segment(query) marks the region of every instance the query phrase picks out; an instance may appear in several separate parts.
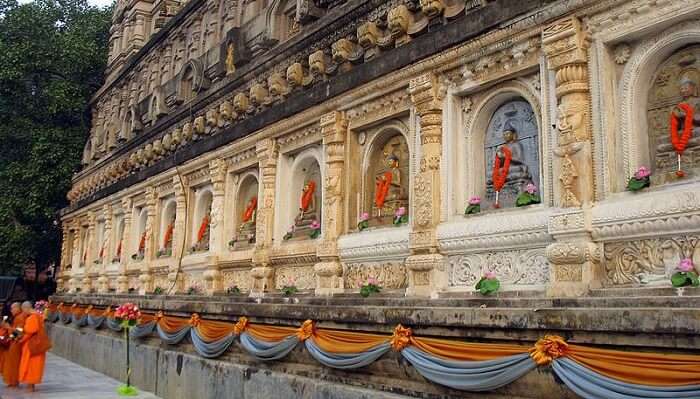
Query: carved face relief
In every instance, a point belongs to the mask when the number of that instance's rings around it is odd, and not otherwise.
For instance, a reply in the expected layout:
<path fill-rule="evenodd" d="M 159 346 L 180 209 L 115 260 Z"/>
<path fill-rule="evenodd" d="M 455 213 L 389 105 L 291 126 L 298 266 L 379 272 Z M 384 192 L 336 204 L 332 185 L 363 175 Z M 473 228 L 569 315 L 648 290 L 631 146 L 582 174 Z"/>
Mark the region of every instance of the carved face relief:
<path fill-rule="evenodd" d="M 391 33 L 394 38 L 404 35 L 408 29 L 410 18 L 410 12 L 406 6 L 407 5 L 400 5 L 396 7 L 391 9 L 388 14 L 388 27 Z"/>
<path fill-rule="evenodd" d="M 326 73 L 325 55 L 322 50 L 318 50 L 309 56 L 309 65 L 311 72 L 315 74 L 322 75 Z"/>
<path fill-rule="evenodd" d="M 243 93 L 238 93 L 234 98 L 234 104 L 233 102 L 234 110 L 237 112 L 242 112 L 240 113 L 246 112 L 249 107 L 249 101 L 247 96 Z"/>
<path fill-rule="evenodd" d="M 229 101 L 225 101 L 219 105 L 219 112 L 222 119 L 228 121 L 232 119 L 232 114 L 233 110 L 232 105 Z"/>
<path fill-rule="evenodd" d="M 213 127 L 217 126 L 218 122 L 218 114 L 216 109 L 211 109 L 206 112 L 206 125 L 212 127 Z"/>
<path fill-rule="evenodd" d="M 348 61 L 349 58 L 352 52 L 352 48 L 353 44 L 347 39 L 343 38 L 333 43 L 332 48 L 332 57 L 334 61 L 340 63 Z"/>
<path fill-rule="evenodd" d="M 691 80 L 687 78 L 682 79 L 680 83 L 679 91 L 683 99 L 685 99 L 698 96 L 697 83 Z"/>
<path fill-rule="evenodd" d="M 270 93 L 273 96 L 285 95 L 288 91 L 287 85 L 287 81 L 278 73 L 273 73 L 268 79 L 267 81 Z"/>
<path fill-rule="evenodd" d="M 432 18 L 441 14 L 444 10 L 445 6 L 441 0 L 420 0 L 420 4 L 423 12 L 427 17 Z"/>
<path fill-rule="evenodd" d="M 268 95 L 267 89 L 261 83 L 257 83 L 250 87 L 249 91 L 250 99 L 253 104 L 261 104 L 265 103 Z"/>
<path fill-rule="evenodd" d="M 286 75 L 287 82 L 292 86 L 302 86 L 304 76 L 303 71 L 303 66 L 299 63 L 294 63 L 287 68 Z"/>
<path fill-rule="evenodd" d="M 556 126 L 561 135 L 560 144 L 567 144 L 576 140 L 577 138 L 585 136 L 585 132 L 582 131 L 585 126 L 585 112 L 582 104 L 572 103 L 565 104 L 563 103 L 558 106 L 557 121 Z"/>
<path fill-rule="evenodd" d="M 193 134 L 192 127 L 192 122 L 188 122 L 183 125 L 182 132 L 182 136 L 185 141 L 187 141 L 191 139 Z"/>
<path fill-rule="evenodd" d="M 360 46 L 366 49 L 376 46 L 379 35 L 379 30 L 374 22 L 365 22 L 358 27 L 357 31 L 357 35 L 359 42 Z"/>
<path fill-rule="evenodd" d="M 205 129 L 205 119 L 203 116 L 199 116 L 195 118 L 193 128 L 194 126 L 194 131 L 198 134 L 203 134 Z"/>

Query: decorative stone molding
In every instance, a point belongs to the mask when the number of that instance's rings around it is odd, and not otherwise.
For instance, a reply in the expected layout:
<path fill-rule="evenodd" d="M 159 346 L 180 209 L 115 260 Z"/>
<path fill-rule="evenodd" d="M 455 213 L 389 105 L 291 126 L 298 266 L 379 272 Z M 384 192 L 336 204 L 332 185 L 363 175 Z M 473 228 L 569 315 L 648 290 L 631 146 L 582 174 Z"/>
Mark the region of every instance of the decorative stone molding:
<path fill-rule="evenodd" d="M 378 261 L 403 259 L 409 255 L 409 240 L 408 240 L 410 228 L 406 227 L 394 228 L 390 227 L 373 230 L 368 230 L 358 233 L 349 234 L 339 237 L 338 242 L 338 248 L 342 262 L 353 262 Z"/>
<path fill-rule="evenodd" d="M 448 288 L 464 288 L 472 290 L 481 277 L 488 271 L 495 272 L 499 279 L 504 290 L 532 287 L 538 288 L 544 286 L 549 280 L 549 264 L 544 247 L 531 249 L 477 253 L 462 255 L 453 255 L 448 257 Z"/>
<path fill-rule="evenodd" d="M 380 285 L 385 289 L 405 289 L 408 285 L 408 277 L 406 267 L 403 262 L 389 261 L 384 262 L 373 262 L 351 263 L 343 264 L 343 268 L 342 273 L 345 287 L 349 290 L 359 289 L 364 284 L 371 278 L 376 279 Z"/>

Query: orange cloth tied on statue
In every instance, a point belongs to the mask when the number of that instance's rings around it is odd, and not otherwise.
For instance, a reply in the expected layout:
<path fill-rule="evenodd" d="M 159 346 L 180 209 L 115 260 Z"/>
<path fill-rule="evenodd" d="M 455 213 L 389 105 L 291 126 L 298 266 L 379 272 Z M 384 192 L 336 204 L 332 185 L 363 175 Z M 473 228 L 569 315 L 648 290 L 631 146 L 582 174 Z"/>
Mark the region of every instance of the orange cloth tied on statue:
<path fill-rule="evenodd" d="M 43 317 L 37 313 L 33 313 L 28 316 L 25 325 L 24 334 L 21 339 L 22 349 L 19 371 L 20 382 L 28 384 L 38 384 L 42 381 L 46 357 L 46 353 L 36 355 L 32 355 L 29 348 L 29 340 L 35 335 L 40 333 L 44 328 L 44 324 Z"/>
<path fill-rule="evenodd" d="M 316 185 L 314 181 L 309 181 L 305 187 L 302 194 L 301 203 L 301 211 L 307 211 L 310 205 L 313 198 L 313 193 L 314 195 Z"/>
<path fill-rule="evenodd" d="M 146 232 L 144 232 L 141 237 L 139 242 L 138 251 L 141 252 L 145 250 Z"/>
<path fill-rule="evenodd" d="M 167 227 L 164 237 L 164 240 L 163 244 L 164 248 L 167 248 L 171 246 L 172 242 L 172 238 L 174 227 L 174 222 L 171 222 Z"/>
<path fill-rule="evenodd" d="M 501 166 L 501 160 L 497 153 L 494 162 L 492 177 L 494 187 L 494 191 L 500 192 L 505 184 L 508 175 L 511 162 L 512 158 L 512 152 L 508 147 L 504 145 L 501 149 L 504 155 L 504 159 L 503 166 Z"/>
<path fill-rule="evenodd" d="M 388 171 L 383 174 L 383 179 L 378 179 L 376 183 L 375 200 L 375 204 L 377 208 L 382 208 L 384 204 L 390 187 L 393 179 L 393 175 L 391 171 Z"/>
<path fill-rule="evenodd" d="M 242 222 L 246 222 L 250 221 L 253 215 L 257 208 L 257 197 L 252 197 L 254 198 L 251 198 L 250 202 L 243 215 Z"/>
<path fill-rule="evenodd" d="M 205 215 L 199 228 L 197 235 L 197 242 L 201 242 L 203 238 L 207 231 L 207 229 L 209 225 L 209 216 Z"/>
<path fill-rule="evenodd" d="M 120 258 L 121 254 L 122 246 L 122 241 L 120 240 L 117 247 L 116 254 L 117 258 Z"/>
<path fill-rule="evenodd" d="M 2 371 L 4 381 L 7 386 L 16 386 L 19 382 L 19 373 L 22 350 L 22 344 L 17 340 L 12 342 L 5 354 Z M 24 313 L 20 313 L 14 317 L 11 327 L 13 330 L 20 328 L 24 329 L 26 320 L 28 315 Z"/>

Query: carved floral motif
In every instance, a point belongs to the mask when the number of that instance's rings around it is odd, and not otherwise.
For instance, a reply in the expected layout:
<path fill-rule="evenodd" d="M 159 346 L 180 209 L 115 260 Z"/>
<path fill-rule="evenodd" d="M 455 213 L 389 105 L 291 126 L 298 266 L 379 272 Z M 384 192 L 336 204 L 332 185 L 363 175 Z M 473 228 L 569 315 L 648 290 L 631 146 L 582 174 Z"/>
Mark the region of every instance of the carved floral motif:
<path fill-rule="evenodd" d="M 482 253 L 463 255 L 456 255 L 448 257 L 448 285 L 454 287 L 472 287 L 488 271 L 494 271 L 502 284 L 523 285 L 541 285 L 547 283 L 549 278 L 549 263 L 545 255 L 544 247 L 530 250 L 520 250 Z"/>
<path fill-rule="evenodd" d="M 368 279 L 372 278 L 376 279 L 383 288 L 390 289 L 397 289 L 407 287 L 408 283 L 406 266 L 401 262 L 364 262 L 362 263 L 349 263 L 343 265 L 343 271 L 344 285 L 349 289 L 357 288 L 361 285 L 366 283 Z"/>

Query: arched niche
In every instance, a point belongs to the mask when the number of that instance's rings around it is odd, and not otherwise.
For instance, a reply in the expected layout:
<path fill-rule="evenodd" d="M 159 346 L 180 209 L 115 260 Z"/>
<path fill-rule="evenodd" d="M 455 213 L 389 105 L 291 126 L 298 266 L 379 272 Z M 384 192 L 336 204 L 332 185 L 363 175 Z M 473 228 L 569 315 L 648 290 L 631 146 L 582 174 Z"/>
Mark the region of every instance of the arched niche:
<path fill-rule="evenodd" d="M 261 14 L 262 10 L 264 10 L 267 4 L 267 0 L 244 0 L 243 3 L 241 17 L 241 23 L 244 24 L 252 20 L 257 16 Z"/>
<path fill-rule="evenodd" d="M 85 267 L 87 261 L 88 255 L 88 246 L 89 248 L 87 229 L 84 227 L 80 229 L 80 242 L 79 263 L 79 267 Z"/>
<path fill-rule="evenodd" d="M 322 186 L 323 178 L 320 166 L 322 157 L 318 148 L 312 148 L 288 158 L 289 173 L 280 183 L 281 192 L 286 193 L 282 198 L 281 207 L 281 225 L 283 239 L 285 234 L 290 233 L 292 237 L 287 237 L 294 240 L 310 238 L 313 228 L 314 222 L 321 223 L 322 199 Z M 303 202 L 308 203 L 307 209 L 303 212 L 301 208 Z M 309 201 L 303 201 L 305 193 Z"/>
<path fill-rule="evenodd" d="M 372 138 L 363 157 L 362 203 L 360 213 L 368 213 L 370 217 L 369 226 L 391 225 L 396 211 L 402 207 L 408 212 L 410 208 L 410 176 L 409 169 L 411 156 L 406 135 L 406 130 L 401 123 L 392 123 L 380 128 Z M 386 195 L 381 194 L 386 190 Z"/>
<path fill-rule="evenodd" d="M 678 125 L 677 130 L 680 137 L 688 121 L 692 131 L 692 135 L 681 157 L 681 167 L 684 172 L 696 177 L 700 171 L 700 42 L 679 49 L 662 62 L 654 73 L 651 86 L 649 90 L 646 110 L 648 131 L 648 154 L 654 182 L 658 184 L 676 180 L 676 173 L 678 169 L 678 158 L 670 137 L 670 124 L 672 118 L 676 120 Z M 686 112 L 678 108 L 680 104 L 687 104 L 694 111 L 686 116 Z"/>
<path fill-rule="evenodd" d="M 652 160 L 652 151 L 656 154 L 656 148 L 660 143 L 653 142 L 657 139 L 662 140 L 661 134 L 670 121 L 670 115 L 666 113 L 666 121 L 660 119 L 667 110 L 662 106 L 655 107 L 651 100 L 660 99 L 667 95 L 671 103 L 682 99 L 679 93 L 674 96 L 673 91 L 679 88 L 679 76 L 669 77 L 667 88 L 656 95 L 652 92 L 659 82 L 659 74 L 667 62 L 672 62 L 673 55 L 697 45 L 700 41 L 700 26 L 694 21 L 687 21 L 678 24 L 656 35 L 642 41 L 635 47 L 623 70 L 617 95 L 619 100 L 619 112 L 616 113 L 618 129 L 614 133 L 614 139 L 623 146 L 610 161 L 614 170 L 623 171 L 624 178 L 616 179 L 616 190 L 623 190 L 629 177 L 633 175 L 639 166 L 649 166 L 653 169 L 657 168 L 655 156 Z M 656 174 L 651 177 L 658 183 L 669 180 Z M 663 171 L 669 168 L 661 157 L 661 175 L 668 175 Z M 699 65 L 695 61 L 690 67 Z M 698 171 L 688 170 L 697 175 Z M 692 159 L 686 156 L 686 161 Z M 689 169 L 696 169 L 689 165 Z"/>
<path fill-rule="evenodd" d="M 235 195 L 235 212 L 233 216 L 234 224 L 234 232 L 230 247 L 234 249 L 241 249 L 250 247 L 255 242 L 258 202 L 259 185 L 257 173 L 250 171 L 239 176 L 239 183 Z"/>
<path fill-rule="evenodd" d="M 268 9 L 266 17 L 266 25 L 269 30 L 269 36 L 281 42 L 290 38 L 299 32 L 300 26 L 297 20 L 297 0 L 274 0 Z"/>
<path fill-rule="evenodd" d="M 137 227 L 136 230 L 137 234 L 133 236 L 133 241 L 132 246 L 133 250 L 132 259 L 136 260 L 140 260 L 144 258 L 145 254 L 145 249 L 148 244 L 147 227 L 147 211 L 145 207 L 140 207 L 136 209 L 136 223 Z"/>
<path fill-rule="evenodd" d="M 96 228 L 96 247 L 97 255 L 95 259 L 96 263 L 101 263 L 107 255 L 108 248 L 106 247 L 107 243 L 107 237 L 105 233 L 105 220 L 98 220 Z"/>
<path fill-rule="evenodd" d="M 209 251 L 210 241 L 211 219 L 212 204 L 213 194 L 210 187 L 207 186 L 196 190 L 194 194 L 195 202 L 192 224 L 191 237 L 190 241 L 191 245 L 191 252 Z"/>
<path fill-rule="evenodd" d="M 168 256 L 172 255 L 174 232 L 176 217 L 176 203 L 174 198 L 170 198 L 163 200 L 160 222 L 160 226 L 159 230 L 160 234 L 158 245 L 159 247 L 158 256 Z"/>
<path fill-rule="evenodd" d="M 482 99 L 473 112 L 474 119 L 467 122 L 467 135 L 465 156 L 467 183 L 467 190 L 461 204 L 456 204 L 463 209 L 471 196 L 478 196 L 482 199 L 481 206 L 482 211 L 487 210 L 493 206 L 496 196 L 493 183 L 493 169 L 498 151 L 501 165 L 505 164 L 502 147 L 506 144 L 511 151 L 512 159 L 505 184 L 499 195 L 500 208 L 514 207 L 516 198 L 528 183 L 533 183 L 542 195 L 544 191 L 542 184 L 542 151 L 540 123 L 540 111 L 535 98 L 522 83 L 513 81 L 498 87 Z M 515 135 L 505 133 L 513 130 Z"/>
<path fill-rule="evenodd" d="M 115 222 L 114 239 L 112 243 L 112 251 L 113 257 L 112 262 L 119 262 L 124 249 L 124 227 L 125 225 L 124 216 L 121 214 L 115 216 Z"/>

